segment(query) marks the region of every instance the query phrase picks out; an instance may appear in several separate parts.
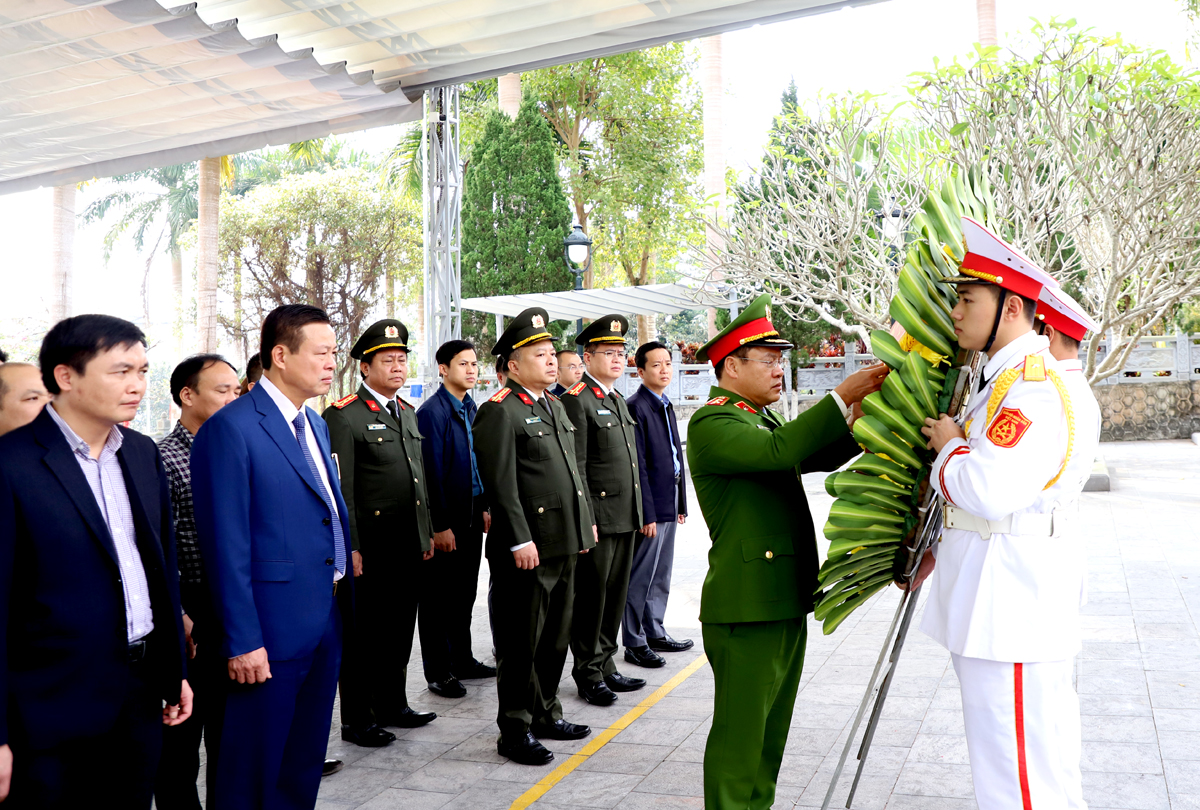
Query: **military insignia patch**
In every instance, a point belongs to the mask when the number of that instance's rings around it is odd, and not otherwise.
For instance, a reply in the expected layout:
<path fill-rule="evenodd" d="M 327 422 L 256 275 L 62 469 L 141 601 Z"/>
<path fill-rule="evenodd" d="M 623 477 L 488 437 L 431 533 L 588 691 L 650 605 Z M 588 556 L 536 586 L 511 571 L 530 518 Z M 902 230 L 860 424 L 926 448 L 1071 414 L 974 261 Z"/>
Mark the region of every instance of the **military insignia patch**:
<path fill-rule="evenodd" d="M 395 326 L 386 326 L 385 329 L 385 338 L 399 338 L 399 333 L 398 328 Z"/>
<path fill-rule="evenodd" d="M 753 414 L 757 414 L 758 412 L 756 409 L 745 402 L 741 401 L 735 403 L 736 407 Z"/>
<path fill-rule="evenodd" d="M 542 328 L 545 326 L 545 322 L 542 316 L 538 314 L 531 315 L 531 325 L 536 328 Z"/>
<path fill-rule="evenodd" d="M 764 317 L 767 322 L 771 324 L 771 314 L 769 305 L 764 305 Z"/>
<path fill-rule="evenodd" d="M 576 396 L 586 389 L 586 383 L 581 381 L 575 385 L 568 389 L 567 393 Z"/>
<path fill-rule="evenodd" d="M 519 399 L 525 404 L 529 406 L 534 405 L 533 400 L 530 396 L 523 392 L 519 392 L 518 395 Z"/>
<path fill-rule="evenodd" d="M 592 387 L 592 390 L 598 399 L 603 399 L 604 395 L 600 388 L 596 387 Z"/>
<path fill-rule="evenodd" d="M 621 330 L 621 324 L 619 320 L 614 320 L 610 322 L 610 331 L 620 334 Z"/>
<path fill-rule="evenodd" d="M 380 412 L 381 409 L 377 401 L 373 399 L 363 400 L 370 411 L 375 412 Z"/>
<path fill-rule="evenodd" d="M 986 435 L 989 440 L 998 447 L 1009 448 L 1016 446 L 1033 422 L 1018 409 L 1002 408 L 999 414 L 988 430 Z"/>
<path fill-rule="evenodd" d="M 489 401 L 498 403 L 503 401 L 508 394 L 511 393 L 511 389 L 505 387 L 489 398 Z"/>
<path fill-rule="evenodd" d="M 725 404 L 729 398 L 725 396 L 719 396 L 709 400 L 705 405 L 717 405 L 717 406 Z"/>
<path fill-rule="evenodd" d="M 344 408 L 349 404 L 358 398 L 358 394 L 353 394 L 332 403 L 334 407 L 340 410 Z"/>

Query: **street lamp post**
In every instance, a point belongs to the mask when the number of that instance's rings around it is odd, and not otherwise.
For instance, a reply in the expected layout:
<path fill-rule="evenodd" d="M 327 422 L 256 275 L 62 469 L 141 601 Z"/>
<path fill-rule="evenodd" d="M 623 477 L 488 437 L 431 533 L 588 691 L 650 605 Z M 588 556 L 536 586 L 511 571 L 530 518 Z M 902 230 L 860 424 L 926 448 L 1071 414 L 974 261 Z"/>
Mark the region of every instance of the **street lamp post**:
<path fill-rule="evenodd" d="M 592 242 L 583 231 L 582 226 L 577 223 L 573 225 L 571 233 L 564 238 L 564 258 L 570 271 L 574 276 L 574 289 L 578 291 L 583 289 L 582 282 L 583 276 L 592 265 L 591 248 Z M 576 325 L 577 329 L 576 335 L 583 331 L 582 318 L 578 318 Z"/>

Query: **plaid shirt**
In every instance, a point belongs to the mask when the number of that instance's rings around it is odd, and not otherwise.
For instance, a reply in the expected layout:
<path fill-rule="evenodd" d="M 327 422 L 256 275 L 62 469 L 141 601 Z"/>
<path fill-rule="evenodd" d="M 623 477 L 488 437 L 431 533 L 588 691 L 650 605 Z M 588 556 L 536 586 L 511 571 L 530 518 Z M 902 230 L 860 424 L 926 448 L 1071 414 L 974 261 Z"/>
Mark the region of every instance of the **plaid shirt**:
<path fill-rule="evenodd" d="M 190 463 L 193 436 L 180 422 L 158 445 L 169 480 L 174 519 L 178 564 L 181 583 L 203 584 L 203 570 L 194 515 Z"/>

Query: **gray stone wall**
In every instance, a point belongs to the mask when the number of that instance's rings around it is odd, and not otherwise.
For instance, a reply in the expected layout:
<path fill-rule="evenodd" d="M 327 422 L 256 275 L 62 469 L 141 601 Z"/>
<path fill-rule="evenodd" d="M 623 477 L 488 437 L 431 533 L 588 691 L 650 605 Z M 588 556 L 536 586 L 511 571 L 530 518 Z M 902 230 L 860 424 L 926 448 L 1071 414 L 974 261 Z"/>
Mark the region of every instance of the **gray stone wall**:
<path fill-rule="evenodd" d="M 1190 381 L 1147 383 L 1128 383 L 1094 386 L 1093 391 L 1100 406 L 1102 418 L 1101 441 L 1138 441 L 1188 438 L 1193 432 L 1200 432 L 1200 381 Z"/>

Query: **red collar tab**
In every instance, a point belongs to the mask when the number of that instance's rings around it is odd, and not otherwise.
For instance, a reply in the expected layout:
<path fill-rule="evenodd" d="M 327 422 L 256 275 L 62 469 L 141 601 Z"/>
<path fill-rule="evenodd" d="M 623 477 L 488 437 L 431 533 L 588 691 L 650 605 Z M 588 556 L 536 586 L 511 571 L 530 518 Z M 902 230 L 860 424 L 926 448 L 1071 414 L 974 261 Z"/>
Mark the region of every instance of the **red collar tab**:
<path fill-rule="evenodd" d="M 759 338 L 777 336 L 778 332 L 768 318 L 760 318 L 747 323 L 717 340 L 707 352 L 707 356 L 714 366 L 720 363 L 725 357 L 745 343 Z"/>
<path fill-rule="evenodd" d="M 519 398 L 522 402 L 528 406 L 532 406 L 534 403 L 533 399 L 530 396 L 523 392 L 518 392 L 517 394 Z"/>
<path fill-rule="evenodd" d="M 378 403 L 374 398 L 370 398 L 365 400 L 364 401 L 370 411 L 374 412 L 380 412 L 381 408 Z"/>
<path fill-rule="evenodd" d="M 757 414 L 758 412 L 756 409 L 745 402 L 741 401 L 735 403 L 736 407 L 753 414 Z"/>
<path fill-rule="evenodd" d="M 592 390 L 598 399 L 603 399 L 605 395 L 603 394 L 602 390 L 598 387 L 592 387 Z"/>

